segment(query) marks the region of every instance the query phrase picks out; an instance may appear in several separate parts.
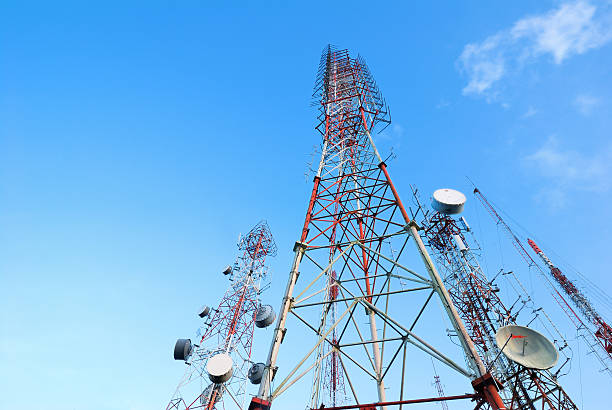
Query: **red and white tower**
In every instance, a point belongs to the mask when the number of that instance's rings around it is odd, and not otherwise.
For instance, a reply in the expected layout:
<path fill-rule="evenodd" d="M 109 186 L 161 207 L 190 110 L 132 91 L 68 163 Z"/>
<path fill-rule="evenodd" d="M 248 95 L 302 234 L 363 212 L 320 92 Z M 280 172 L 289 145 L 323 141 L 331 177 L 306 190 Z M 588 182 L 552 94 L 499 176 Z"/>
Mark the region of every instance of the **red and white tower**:
<path fill-rule="evenodd" d="M 597 313 L 588 300 L 565 275 L 561 273 L 543 253 L 533 241 L 528 240 L 529 244 L 546 265 L 546 268 L 541 267 L 531 256 L 517 235 L 501 216 L 493 205 L 476 186 L 473 192 L 498 226 L 502 227 L 508 235 L 514 247 L 529 267 L 534 269 L 542 277 L 542 282 L 549 291 L 552 297 L 576 329 L 577 333 L 586 343 L 590 353 L 600 362 L 602 371 L 612 377 L 612 330 L 609 324 Z M 554 282 L 562 289 L 558 290 Z M 550 276 L 546 271 L 548 267 Z"/>
<path fill-rule="evenodd" d="M 238 248 L 243 252 L 233 265 L 228 266 L 223 272 L 229 280 L 229 286 L 218 306 L 214 308 L 203 306 L 197 314 L 205 321 L 198 331 L 198 338 L 194 343 L 189 339 L 179 339 L 175 345 L 174 356 L 175 360 L 183 360 L 187 366 L 184 375 L 165 410 L 206 409 L 245 409 L 247 401 L 247 380 L 258 383 L 264 365 L 253 364 L 251 360 L 252 345 L 255 327 L 268 327 L 275 319 L 271 306 L 261 304 L 259 296 L 267 276 L 268 269 L 265 262 L 268 256 L 275 256 L 277 249 L 269 228 L 265 221 L 261 221 L 247 234 L 238 241 Z"/>
<path fill-rule="evenodd" d="M 319 107 L 317 130 L 322 134 L 321 156 L 301 233 L 294 247 L 294 257 L 258 395 L 251 403 L 250 409 L 267 409 L 287 392 L 295 404 L 297 386 L 313 379 L 311 386 L 332 386 L 339 374 L 349 387 L 350 402 L 339 406 L 329 394 L 319 394 L 317 400 L 308 404 L 310 408 L 339 408 L 384 409 L 401 404 L 448 400 L 450 397 L 406 398 L 417 394 L 404 381 L 413 355 L 428 354 L 473 383 L 475 393 L 458 395 L 452 399 L 474 399 L 495 409 L 504 408 L 495 383 L 479 356 L 463 324 L 418 232 L 420 228 L 409 216 L 390 177 L 387 167 L 375 146 L 371 132 L 390 123 L 387 106 L 363 58 L 351 56 L 348 51 L 328 46 L 323 52 L 316 84 L 315 102 Z M 466 369 L 424 336 L 425 328 L 420 321 L 435 302 L 435 297 L 439 299 L 460 341 L 468 364 Z M 331 363 L 332 372 L 323 371 L 326 362 Z M 420 271 L 408 267 L 416 263 L 421 266 Z"/>
<path fill-rule="evenodd" d="M 466 198 L 462 193 L 449 189 L 441 189 L 434 192 L 432 204 L 435 212 L 423 210 L 419 203 L 418 214 L 423 214 L 423 236 L 434 256 L 450 295 L 485 365 L 503 386 L 501 393 L 507 409 L 526 409 L 573 410 L 578 409 L 557 380 L 557 375 L 547 370 L 539 370 L 523 367 L 505 357 L 496 340 L 497 331 L 502 327 L 520 322 L 525 324 L 534 322 L 542 309 L 529 308 L 530 297 L 525 293 L 519 293 L 514 296 L 516 302 L 507 308 L 499 295 L 499 288 L 492 279 L 488 278 L 479 264 L 473 241 L 468 240 L 470 230 L 465 218 L 455 216 L 462 211 Z M 567 346 L 561 335 L 554 334 L 558 348 L 562 349 Z"/>
<path fill-rule="evenodd" d="M 609 358 L 612 358 L 612 326 L 609 325 L 591 304 L 588 298 L 575 286 L 573 282 L 566 277 L 559 268 L 557 268 L 532 239 L 528 239 L 528 243 L 534 251 L 542 260 L 550 270 L 550 273 L 555 281 L 587 320 L 595 327 L 595 331 L 594 335 L 603 350 L 607 353 Z"/>

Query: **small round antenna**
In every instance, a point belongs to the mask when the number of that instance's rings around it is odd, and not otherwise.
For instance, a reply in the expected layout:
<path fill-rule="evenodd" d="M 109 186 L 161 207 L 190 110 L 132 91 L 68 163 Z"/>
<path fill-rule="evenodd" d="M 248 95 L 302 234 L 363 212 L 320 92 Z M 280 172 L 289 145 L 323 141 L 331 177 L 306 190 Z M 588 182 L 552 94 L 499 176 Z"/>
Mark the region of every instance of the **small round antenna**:
<path fill-rule="evenodd" d="M 207 371 L 210 379 L 213 383 L 218 384 L 224 383 L 229 380 L 232 376 L 233 372 L 233 361 L 230 355 L 226 353 L 218 353 L 208 359 L 206 366 Z"/>
<path fill-rule="evenodd" d="M 272 305 L 261 305 L 258 309 L 256 313 L 255 322 L 256 327 L 263 328 L 267 327 L 273 323 L 276 317 Z"/>
<path fill-rule="evenodd" d="M 186 361 L 192 353 L 193 346 L 190 339 L 178 339 L 175 345 L 174 352 L 174 360 L 181 360 Z"/>
<path fill-rule="evenodd" d="M 438 212 L 449 215 L 462 213 L 466 199 L 464 194 L 456 190 L 445 188 L 436 190 L 433 194 L 432 203 L 432 207 Z"/>
<path fill-rule="evenodd" d="M 509 325 L 498 329 L 495 336 L 497 345 L 509 359 L 527 368 L 543 370 L 551 368 L 557 363 L 559 355 L 554 345 L 543 335 L 538 332 L 523 326 L 513 325 Z"/>

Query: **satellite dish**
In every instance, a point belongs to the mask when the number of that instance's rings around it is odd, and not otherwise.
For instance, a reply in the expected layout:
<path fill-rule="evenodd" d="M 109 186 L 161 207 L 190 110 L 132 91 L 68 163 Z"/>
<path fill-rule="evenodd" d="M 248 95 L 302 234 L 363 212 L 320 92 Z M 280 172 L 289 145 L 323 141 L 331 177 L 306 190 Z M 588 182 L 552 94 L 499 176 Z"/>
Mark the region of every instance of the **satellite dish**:
<path fill-rule="evenodd" d="M 198 316 L 201 318 L 203 318 L 209 315 L 210 311 L 210 307 L 203 305 L 200 310 L 199 309 Z"/>
<path fill-rule="evenodd" d="M 554 345 L 543 335 L 538 332 L 523 326 L 513 325 L 509 325 L 498 329 L 495 336 L 497 345 L 509 359 L 525 367 L 529 368 L 542 370 L 551 368 L 557 363 L 559 355 Z"/>
<path fill-rule="evenodd" d="M 251 383 L 254 384 L 260 384 L 262 379 L 265 367 L 265 363 L 254 363 L 251 367 L 248 372 L 248 377 Z"/>
<path fill-rule="evenodd" d="M 219 353 L 209 358 L 206 367 L 209 377 L 212 382 L 217 384 L 224 383 L 229 380 L 232 376 L 233 372 L 233 360 L 228 354 L 224 353 Z"/>
<path fill-rule="evenodd" d="M 446 189 L 437 189 L 433 194 L 432 203 L 432 207 L 438 212 L 449 215 L 462 213 L 466 199 L 464 194 L 456 190 L 444 188 Z"/>
<path fill-rule="evenodd" d="M 192 344 L 190 339 L 178 339 L 175 345 L 174 352 L 174 360 L 181 360 L 186 361 L 192 352 Z"/>
<path fill-rule="evenodd" d="M 263 328 L 267 327 L 273 323 L 275 319 L 275 313 L 271 305 L 261 305 L 256 312 L 255 321 L 255 325 L 259 328 Z"/>

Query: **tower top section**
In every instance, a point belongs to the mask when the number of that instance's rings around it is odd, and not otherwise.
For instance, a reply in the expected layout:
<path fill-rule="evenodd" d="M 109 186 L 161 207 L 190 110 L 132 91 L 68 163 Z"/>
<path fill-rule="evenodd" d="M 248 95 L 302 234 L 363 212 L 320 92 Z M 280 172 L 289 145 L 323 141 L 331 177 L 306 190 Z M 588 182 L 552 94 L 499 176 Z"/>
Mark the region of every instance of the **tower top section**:
<path fill-rule="evenodd" d="M 339 49 L 331 44 L 323 49 L 313 96 L 313 103 L 319 106 L 318 124 L 316 128 L 324 137 L 329 129 L 329 117 L 342 118 L 346 125 L 358 128 L 362 126 L 362 115 L 367 129 L 370 133 L 378 124 L 382 124 L 384 129 L 390 122 L 390 111 L 379 89 L 362 56 L 352 57 L 347 49 Z"/>
<path fill-rule="evenodd" d="M 244 236 L 239 240 L 238 247 L 241 250 L 245 251 L 246 254 L 253 259 L 263 259 L 267 256 L 276 256 L 277 248 L 269 227 L 266 221 L 262 220 Z"/>

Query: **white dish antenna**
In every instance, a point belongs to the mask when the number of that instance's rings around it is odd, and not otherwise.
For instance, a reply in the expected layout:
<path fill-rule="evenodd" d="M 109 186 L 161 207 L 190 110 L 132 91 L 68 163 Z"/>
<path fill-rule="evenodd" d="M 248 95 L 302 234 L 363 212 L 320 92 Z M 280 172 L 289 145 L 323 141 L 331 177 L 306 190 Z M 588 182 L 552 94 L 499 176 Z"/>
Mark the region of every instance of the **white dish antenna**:
<path fill-rule="evenodd" d="M 229 380 L 232 376 L 233 370 L 233 360 L 228 354 L 224 353 L 219 353 L 209 358 L 206 367 L 209 377 L 212 382 L 217 384 L 224 383 Z"/>
<path fill-rule="evenodd" d="M 438 212 L 449 215 L 462 213 L 466 199 L 464 194 L 456 190 L 444 188 L 446 189 L 437 189 L 433 194 L 432 203 L 432 207 Z"/>
<path fill-rule="evenodd" d="M 554 345 L 543 335 L 538 332 L 523 326 L 513 325 L 509 325 L 498 329 L 495 336 L 497 345 L 509 359 L 525 367 L 535 369 L 543 370 L 551 368 L 557 363 L 559 356 L 558 352 Z"/>

